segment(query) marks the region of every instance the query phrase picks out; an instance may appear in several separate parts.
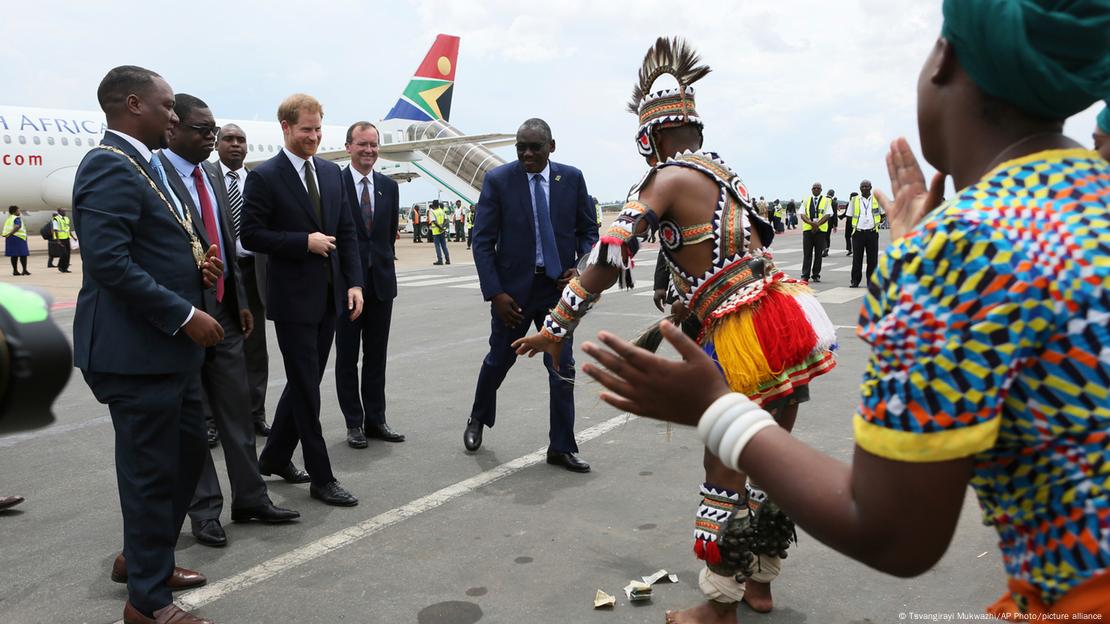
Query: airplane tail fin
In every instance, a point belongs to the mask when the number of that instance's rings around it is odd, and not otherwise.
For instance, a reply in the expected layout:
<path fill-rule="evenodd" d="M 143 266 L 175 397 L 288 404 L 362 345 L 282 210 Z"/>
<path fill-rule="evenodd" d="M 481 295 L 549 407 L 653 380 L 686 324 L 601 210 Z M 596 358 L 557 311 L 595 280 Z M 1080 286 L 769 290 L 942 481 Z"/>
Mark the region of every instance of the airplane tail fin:
<path fill-rule="evenodd" d="M 400 119 L 416 121 L 449 120 L 460 37 L 449 35 L 439 34 L 400 97 L 385 119 Z"/>

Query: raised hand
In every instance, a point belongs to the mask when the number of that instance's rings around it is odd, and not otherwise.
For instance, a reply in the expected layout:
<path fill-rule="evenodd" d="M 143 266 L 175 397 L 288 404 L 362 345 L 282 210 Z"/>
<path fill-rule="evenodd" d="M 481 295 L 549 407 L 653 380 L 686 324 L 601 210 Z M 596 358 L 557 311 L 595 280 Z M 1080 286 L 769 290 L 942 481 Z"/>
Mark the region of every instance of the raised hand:
<path fill-rule="evenodd" d="M 219 248 L 213 243 L 207 251 L 204 263 L 202 266 L 202 272 L 204 287 L 208 288 L 215 284 L 223 274 L 224 270 L 224 266 L 222 261 L 219 256 Z"/>
<path fill-rule="evenodd" d="M 905 137 L 900 137 L 892 143 L 886 159 L 893 197 L 893 201 L 878 190 L 873 193 L 882 208 L 891 227 L 892 241 L 901 238 L 914 228 L 926 215 L 940 204 L 943 193 L 946 175 L 939 172 L 935 174 L 927 189 L 923 173 Z"/>

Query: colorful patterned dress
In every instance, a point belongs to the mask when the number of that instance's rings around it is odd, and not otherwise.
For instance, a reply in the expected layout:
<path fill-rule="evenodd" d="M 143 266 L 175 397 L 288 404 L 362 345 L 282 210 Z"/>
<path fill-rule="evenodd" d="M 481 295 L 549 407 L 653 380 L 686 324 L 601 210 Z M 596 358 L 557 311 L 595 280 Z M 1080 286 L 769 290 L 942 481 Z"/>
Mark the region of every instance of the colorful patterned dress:
<path fill-rule="evenodd" d="M 975 465 L 971 484 L 978 495 L 985 523 L 998 531 L 1013 604 L 1022 609 L 1055 604 L 1070 591 L 1110 569 L 1110 167 L 1092 151 L 1055 149 L 1004 163 L 928 216 L 914 231 L 896 243 L 882 257 L 861 316 L 859 333 L 873 348 L 862 386 L 862 403 L 854 422 L 856 442 L 868 452 L 894 461 L 933 462 L 972 457 Z M 1109 575 L 1093 581 L 1104 588 Z"/>

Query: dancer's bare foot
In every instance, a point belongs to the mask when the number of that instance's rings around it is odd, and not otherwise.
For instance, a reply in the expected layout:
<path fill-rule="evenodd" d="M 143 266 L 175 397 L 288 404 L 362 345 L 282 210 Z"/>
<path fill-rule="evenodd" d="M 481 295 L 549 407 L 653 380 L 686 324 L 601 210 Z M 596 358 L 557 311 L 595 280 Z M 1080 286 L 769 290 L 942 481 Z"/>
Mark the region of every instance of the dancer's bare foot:
<path fill-rule="evenodd" d="M 696 607 L 680 611 L 667 611 L 666 616 L 666 624 L 734 624 L 738 622 L 735 603 L 724 604 L 713 601 L 708 601 Z"/>
<path fill-rule="evenodd" d="M 770 583 L 763 583 L 748 579 L 745 584 L 745 592 L 742 600 L 754 611 L 761 613 L 769 613 L 773 608 L 773 600 L 770 587 Z"/>

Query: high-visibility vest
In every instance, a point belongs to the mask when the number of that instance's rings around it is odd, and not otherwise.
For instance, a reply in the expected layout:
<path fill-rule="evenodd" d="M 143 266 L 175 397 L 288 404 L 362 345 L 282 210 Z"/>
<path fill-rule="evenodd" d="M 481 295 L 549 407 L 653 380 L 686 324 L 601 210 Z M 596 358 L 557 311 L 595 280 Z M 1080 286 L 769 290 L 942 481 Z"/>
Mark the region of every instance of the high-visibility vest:
<path fill-rule="evenodd" d="M 849 213 L 853 230 L 856 229 L 860 211 L 861 199 L 858 195 L 850 199 Z M 882 219 L 882 214 L 880 205 L 872 194 L 871 201 L 871 210 L 874 220 L 874 229 L 878 229 Z"/>
<path fill-rule="evenodd" d="M 59 215 L 54 215 L 52 218 L 52 230 L 54 240 L 66 240 L 70 238 L 70 219 L 67 217 Z"/>
<path fill-rule="evenodd" d="M 465 214 L 465 219 L 467 229 L 473 227 L 474 221 L 474 211 L 468 209 Z"/>
<path fill-rule="evenodd" d="M 438 235 L 442 234 L 445 228 L 447 218 L 444 210 L 440 207 L 430 211 L 428 219 L 432 235 Z"/>
<path fill-rule="evenodd" d="M 787 212 L 785 204 L 780 203 L 775 206 L 774 215 L 779 218 L 785 217 Z"/>
<path fill-rule="evenodd" d="M 827 196 L 821 196 L 818 203 L 817 210 L 817 220 L 820 220 L 825 214 L 826 210 L 831 202 Z M 810 208 L 812 204 L 813 196 L 811 195 L 806 197 L 801 206 L 800 213 L 810 218 L 811 212 Z M 826 220 L 818 229 L 822 232 L 828 231 L 830 223 Z M 803 232 L 813 229 L 811 225 L 803 221 L 802 226 Z"/>
<path fill-rule="evenodd" d="M 25 240 L 27 239 L 26 228 L 24 223 L 21 218 L 21 215 L 10 215 L 5 222 L 2 232 L 3 237 L 13 236 Z M 22 226 L 18 231 L 14 231 L 16 226 L 16 220 L 19 219 Z"/>

